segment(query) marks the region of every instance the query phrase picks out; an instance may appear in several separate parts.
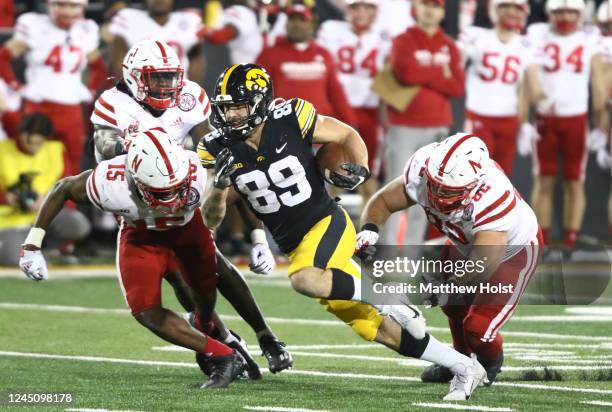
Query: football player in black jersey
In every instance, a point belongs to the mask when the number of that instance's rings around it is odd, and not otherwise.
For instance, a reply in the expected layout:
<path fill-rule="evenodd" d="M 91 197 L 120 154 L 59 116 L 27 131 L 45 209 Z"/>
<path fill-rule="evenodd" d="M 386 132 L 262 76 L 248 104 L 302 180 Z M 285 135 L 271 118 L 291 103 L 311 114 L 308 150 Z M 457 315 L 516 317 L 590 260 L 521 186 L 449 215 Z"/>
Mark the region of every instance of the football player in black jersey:
<path fill-rule="evenodd" d="M 234 64 L 221 74 L 216 85 L 211 122 L 218 129 L 204 137 L 199 143 L 198 154 L 215 187 L 203 206 L 204 218 L 208 227 L 215 228 L 222 220 L 230 186 L 244 198 L 257 216 L 269 230 L 282 251 L 290 259 L 289 274 L 292 287 L 301 294 L 316 298 L 325 308 L 350 326 L 365 340 L 379 342 L 404 355 L 446 364 L 459 378 L 460 389 L 455 388 L 455 396 L 467 398 L 479 383 L 480 365 L 438 341 L 425 332 L 425 321 L 416 307 L 409 305 L 375 305 L 362 301 L 360 268 L 352 259 L 355 248 L 356 231 L 348 215 L 328 194 L 313 153 L 312 144 L 339 143 L 354 162 L 341 165 L 346 173 L 331 172 L 329 182 L 344 189 L 352 190 L 369 178 L 366 146 L 358 133 L 351 127 L 331 117 L 318 115 L 312 104 L 298 97 L 278 104 L 274 102 L 272 79 L 264 69 L 254 64 Z"/>

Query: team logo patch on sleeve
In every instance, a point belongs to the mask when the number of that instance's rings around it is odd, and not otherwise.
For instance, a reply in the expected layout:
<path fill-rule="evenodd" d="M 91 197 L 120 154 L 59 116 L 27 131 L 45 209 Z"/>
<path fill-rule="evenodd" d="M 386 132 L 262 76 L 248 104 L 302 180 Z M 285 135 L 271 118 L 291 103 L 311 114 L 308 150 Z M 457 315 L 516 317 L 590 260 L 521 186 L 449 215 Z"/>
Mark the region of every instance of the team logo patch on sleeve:
<path fill-rule="evenodd" d="M 181 194 L 181 197 L 186 197 L 187 199 L 186 206 L 192 206 L 197 204 L 200 200 L 200 195 L 198 191 L 194 188 L 193 187 L 189 187 L 188 189 Z"/>
<path fill-rule="evenodd" d="M 178 103 L 178 107 L 183 111 L 189 111 L 193 109 L 195 107 L 196 101 L 195 97 L 192 94 L 188 93 L 184 93 L 179 96 Z"/>

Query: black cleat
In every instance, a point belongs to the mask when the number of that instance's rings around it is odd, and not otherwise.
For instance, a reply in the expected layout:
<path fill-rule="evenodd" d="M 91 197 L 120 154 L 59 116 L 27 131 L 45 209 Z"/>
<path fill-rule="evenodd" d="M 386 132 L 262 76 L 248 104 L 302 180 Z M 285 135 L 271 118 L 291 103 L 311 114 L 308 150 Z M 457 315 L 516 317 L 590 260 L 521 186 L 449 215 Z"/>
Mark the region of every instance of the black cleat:
<path fill-rule="evenodd" d="M 497 375 L 501 372 L 501 368 L 503 364 L 504 360 L 504 355 L 502 350 L 502 352 L 497 359 L 491 360 L 486 360 L 478 359 L 481 364 L 485 369 L 487 374 L 488 382 L 483 383 L 486 386 L 490 386 L 496 379 Z"/>
<path fill-rule="evenodd" d="M 230 342 L 225 341 L 224 343 L 242 355 L 247 365 L 246 371 L 249 379 L 254 380 L 258 380 L 262 378 L 262 375 L 259 367 L 252 357 L 249 352 L 245 341 L 237 334 L 231 330 L 228 330 L 234 339 Z"/>
<path fill-rule="evenodd" d="M 267 359 L 270 372 L 274 374 L 280 372 L 293 366 L 293 360 L 291 355 L 285 348 L 286 345 L 271 335 L 264 335 L 259 339 L 259 343 L 262 350 L 262 354 Z"/>
<path fill-rule="evenodd" d="M 436 364 L 432 364 L 424 369 L 421 375 L 422 382 L 431 383 L 447 383 L 451 381 L 454 375 L 448 368 Z"/>
<path fill-rule="evenodd" d="M 214 389 L 225 388 L 243 372 L 247 367 L 246 363 L 242 357 L 238 352 L 234 352 L 233 354 L 225 356 L 215 357 L 210 357 L 209 362 L 211 364 L 212 370 L 209 380 L 200 387 L 203 389 Z"/>

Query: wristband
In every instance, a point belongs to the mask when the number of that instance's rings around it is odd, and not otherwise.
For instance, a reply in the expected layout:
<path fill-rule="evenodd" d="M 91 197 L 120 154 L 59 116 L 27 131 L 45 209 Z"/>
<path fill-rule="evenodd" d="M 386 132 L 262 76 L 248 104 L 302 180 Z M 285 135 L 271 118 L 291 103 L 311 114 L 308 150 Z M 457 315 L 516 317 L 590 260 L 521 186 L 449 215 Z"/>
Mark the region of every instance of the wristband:
<path fill-rule="evenodd" d="M 32 227 L 29 232 L 23 244 L 24 245 L 31 245 L 35 246 L 40 249 L 46 232 L 45 230 L 37 227 Z"/>
<path fill-rule="evenodd" d="M 117 141 L 115 147 L 115 155 L 117 156 L 125 154 L 126 152 L 124 149 L 123 143 L 121 141 Z"/>
<path fill-rule="evenodd" d="M 366 223 L 361 227 L 361 231 L 367 230 L 370 231 L 377 233 L 379 232 L 379 229 L 377 225 L 373 223 Z"/>
<path fill-rule="evenodd" d="M 268 244 L 265 232 L 263 229 L 254 229 L 251 233 L 251 240 L 253 244 L 263 244 L 267 246 Z"/>

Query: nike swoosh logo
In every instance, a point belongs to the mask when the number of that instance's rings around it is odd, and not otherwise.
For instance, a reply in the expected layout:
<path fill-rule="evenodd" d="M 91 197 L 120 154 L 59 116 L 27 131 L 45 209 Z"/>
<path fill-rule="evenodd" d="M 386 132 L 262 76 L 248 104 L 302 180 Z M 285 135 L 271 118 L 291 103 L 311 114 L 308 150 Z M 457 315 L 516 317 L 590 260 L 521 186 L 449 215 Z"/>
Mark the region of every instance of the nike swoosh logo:
<path fill-rule="evenodd" d="M 285 148 L 287 145 L 287 143 L 284 144 L 284 145 L 279 148 L 277 148 L 275 149 L 277 154 L 281 153 Z"/>

